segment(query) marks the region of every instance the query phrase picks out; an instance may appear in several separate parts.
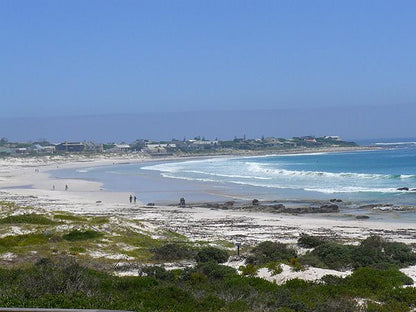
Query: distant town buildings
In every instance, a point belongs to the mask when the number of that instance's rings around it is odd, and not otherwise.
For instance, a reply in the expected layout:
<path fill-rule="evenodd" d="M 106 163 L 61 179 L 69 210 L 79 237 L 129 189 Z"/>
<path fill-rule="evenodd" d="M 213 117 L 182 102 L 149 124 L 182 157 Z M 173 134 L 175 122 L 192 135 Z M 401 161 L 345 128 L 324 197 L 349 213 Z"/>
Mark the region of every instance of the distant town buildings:
<path fill-rule="evenodd" d="M 189 139 L 154 142 L 149 140 L 137 140 L 129 144 L 124 142 L 120 143 L 106 143 L 106 144 L 91 142 L 64 142 L 53 144 L 46 141 L 30 143 L 14 143 L 8 142 L 6 138 L 0 139 L 0 156 L 21 155 L 41 155 L 71 153 L 139 153 L 148 154 L 152 156 L 163 156 L 175 154 L 223 153 L 227 153 L 238 150 L 247 151 L 275 151 L 286 149 L 316 147 L 351 146 L 356 146 L 356 143 L 342 141 L 339 136 L 329 135 L 321 137 L 308 136 L 288 138 L 266 137 L 251 139 L 235 137 L 233 140 L 206 140 L 205 138 L 197 137 L 193 139 Z"/>

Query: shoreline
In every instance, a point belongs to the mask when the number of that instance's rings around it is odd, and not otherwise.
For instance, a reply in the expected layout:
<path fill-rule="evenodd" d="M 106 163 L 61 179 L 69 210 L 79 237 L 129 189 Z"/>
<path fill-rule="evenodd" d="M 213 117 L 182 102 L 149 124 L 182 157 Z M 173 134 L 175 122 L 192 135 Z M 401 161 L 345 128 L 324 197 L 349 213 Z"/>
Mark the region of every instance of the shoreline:
<path fill-rule="evenodd" d="M 270 227 L 270 233 L 279 232 L 279 236 L 273 235 L 269 238 L 292 239 L 302 231 L 306 231 L 312 234 L 324 235 L 335 228 L 335 234 L 346 239 L 363 237 L 363 233 L 383 232 L 389 237 L 401 239 L 405 241 L 416 242 L 416 233 L 407 222 L 391 222 L 372 220 L 357 220 L 349 217 L 345 214 L 329 215 L 309 214 L 295 215 L 282 213 L 276 214 L 254 211 L 225 210 L 200 207 L 180 209 L 174 206 L 158 205 L 154 207 L 142 206 L 146 203 L 129 204 L 128 200 L 129 192 L 115 192 L 103 190 L 101 182 L 77 179 L 57 179 L 52 177 L 48 171 L 59 169 L 81 168 L 132 163 L 143 163 L 155 161 L 172 161 L 211 158 L 206 156 L 190 157 L 170 157 L 162 159 L 156 159 L 135 154 L 126 154 L 89 158 L 82 156 L 75 156 L 44 158 L 22 158 L 0 159 L 0 200 L 13 201 L 28 206 L 36 206 L 50 210 L 62 210 L 82 214 L 123 216 L 127 218 L 143 218 L 157 227 L 163 227 L 171 229 L 185 235 L 190 235 L 190 239 L 199 239 L 217 236 L 216 232 L 204 228 L 206 223 L 209 229 L 214 224 L 223 226 L 234 234 L 220 233 L 217 238 L 234 240 L 239 235 L 248 242 L 265 239 L 264 233 L 251 233 L 250 227 Z M 332 149 L 324 152 L 339 152 L 369 150 L 365 148 L 349 149 Z M 229 227 L 228 220 L 238 223 L 243 222 L 238 228 L 243 229 L 236 234 L 233 226 Z M 310 153 L 319 153 L 324 151 L 315 149 L 306 151 Z M 243 155 L 221 155 L 220 157 L 240 157 Z M 186 225 L 191 223 L 195 229 L 191 231 Z M 65 183 L 69 185 L 69 191 L 64 190 Z M 55 190 L 51 189 L 53 185 L 57 186 Z M 303 200 L 308 203 L 315 200 Z M 178 224 L 177 219 L 183 219 Z"/>

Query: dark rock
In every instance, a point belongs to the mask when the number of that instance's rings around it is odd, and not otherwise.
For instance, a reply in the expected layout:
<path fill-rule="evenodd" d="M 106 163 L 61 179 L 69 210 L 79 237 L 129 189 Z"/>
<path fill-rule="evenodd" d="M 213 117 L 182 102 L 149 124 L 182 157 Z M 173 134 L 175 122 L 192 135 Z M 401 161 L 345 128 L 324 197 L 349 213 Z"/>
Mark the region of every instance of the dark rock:
<path fill-rule="evenodd" d="M 252 200 L 252 205 L 254 206 L 258 206 L 259 204 L 259 200 L 255 199 Z"/>
<path fill-rule="evenodd" d="M 147 203 L 147 206 L 155 206 L 155 203 Z"/>
<path fill-rule="evenodd" d="M 399 187 L 401 188 L 397 188 L 397 190 L 402 191 L 409 191 L 409 188 L 407 187 Z"/>
<path fill-rule="evenodd" d="M 285 209 L 285 206 L 282 204 L 277 204 L 269 206 L 271 207 L 275 210 L 280 210 Z"/>
<path fill-rule="evenodd" d="M 320 206 L 319 211 L 321 213 L 326 213 L 339 212 L 339 206 L 335 204 L 327 204 Z"/>
<path fill-rule="evenodd" d="M 362 220 L 363 219 L 369 219 L 370 217 L 366 215 L 360 215 L 356 216 L 356 219 Z"/>

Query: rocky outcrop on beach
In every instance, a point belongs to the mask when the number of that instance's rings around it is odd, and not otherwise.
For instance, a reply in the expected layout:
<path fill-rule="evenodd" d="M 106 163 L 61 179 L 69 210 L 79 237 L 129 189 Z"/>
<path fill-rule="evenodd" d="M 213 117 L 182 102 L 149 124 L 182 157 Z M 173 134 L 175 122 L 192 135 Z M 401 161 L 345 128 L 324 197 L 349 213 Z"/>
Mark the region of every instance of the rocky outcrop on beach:
<path fill-rule="evenodd" d="M 229 210 L 227 209 L 250 211 L 260 212 L 277 213 L 301 214 L 318 213 L 334 213 L 339 212 L 339 205 L 332 202 L 328 203 L 315 204 L 306 203 L 288 207 L 281 203 L 278 203 L 274 201 L 262 201 L 254 200 L 249 202 L 236 202 L 232 201 L 222 202 L 217 202 L 195 203 L 189 206 L 207 208 Z"/>

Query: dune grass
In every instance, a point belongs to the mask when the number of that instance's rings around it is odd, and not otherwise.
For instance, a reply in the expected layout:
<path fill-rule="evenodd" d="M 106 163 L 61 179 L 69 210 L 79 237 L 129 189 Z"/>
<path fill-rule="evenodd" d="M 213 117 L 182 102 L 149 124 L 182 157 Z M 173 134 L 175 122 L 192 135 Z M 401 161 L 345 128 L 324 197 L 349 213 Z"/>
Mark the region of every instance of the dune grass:
<path fill-rule="evenodd" d="M 61 223 L 52 220 L 48 218 L 43 215 L 33 213 L 34 214 L 32 214 L 11 215 L 4 218 L 0 219 L 0 224 L 29 224 L 48 225 L 56 225 Z"/>

